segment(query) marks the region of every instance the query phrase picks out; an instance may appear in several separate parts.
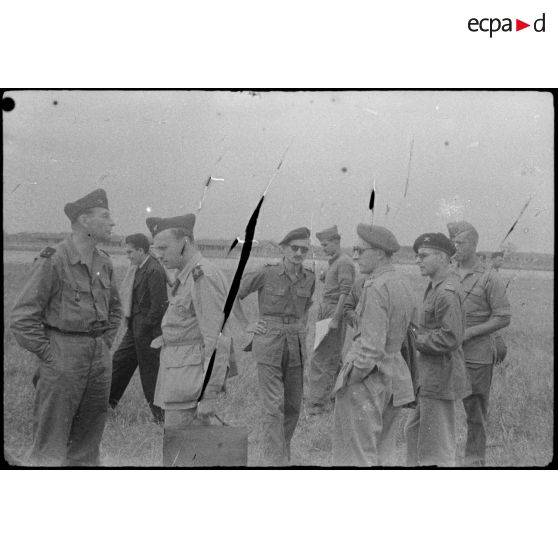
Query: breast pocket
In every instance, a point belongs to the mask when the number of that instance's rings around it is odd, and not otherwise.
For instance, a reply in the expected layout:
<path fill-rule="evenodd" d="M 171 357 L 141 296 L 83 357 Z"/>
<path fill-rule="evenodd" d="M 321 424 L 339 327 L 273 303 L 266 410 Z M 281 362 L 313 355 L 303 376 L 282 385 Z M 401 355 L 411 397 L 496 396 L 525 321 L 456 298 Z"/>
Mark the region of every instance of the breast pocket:
<path fill-rule="evenodd" d="M 284 310 L 287 294 L 287 290 L 285 287 L 271 286 L 264 289 L 263 293 L 264 297 L 263 301 L 264 311 L 265 314 L 273 314 L 282 313 Z"/>
<path fill-rule="evenodd" d="M 110 277 L 104 274 L 100 274 L 93 283 L 93 294 L 99 320 L 104 321 L 108 320 L 110 296 Z"/>
<path fill-rule="evenodd" d="M 304 286 L 306 287 L 298 287 L 295 289 L 297 309 L 301 316 L 309 303 L 309 300 L 311 296 L 311 292 L 310 287 Z"/>
<path fill-rule="evenodd" d="M 72 281 L 65 279 L 63 285 L 61 299 L 61 316 L 63 320 L 62 328 L 68 330 L 82 330 L 86 325 L 84 309 L 91 308 L 91 304 L 92 298 L 91 293 L 91 289 L 88 283 L 84 281 Z"/>

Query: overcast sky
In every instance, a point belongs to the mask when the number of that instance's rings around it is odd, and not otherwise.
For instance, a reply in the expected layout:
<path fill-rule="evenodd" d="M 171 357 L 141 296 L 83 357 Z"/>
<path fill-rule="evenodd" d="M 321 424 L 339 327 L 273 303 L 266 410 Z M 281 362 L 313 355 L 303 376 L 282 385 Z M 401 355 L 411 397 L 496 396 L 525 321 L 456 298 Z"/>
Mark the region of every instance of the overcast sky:
<path fill-rule="evenodd" d="M 479 250 L 496 249 L 530 195 L 534 197 L 522 220 L 509 239 L 522 251 L 554 252 L 553 104 L 551 94 L 531 92 L 374 91 L 264 92 L 256 94 L 213 91 L 114 91 L 25 91 L 11 93 L 17 107 L 4 114 L 4 229 L 11 233 L 22 231 L 64 231 L 70 228 L 62 206 L 98 187 L 106 188 L 117 234 L 146 233 L 145 218 L 150 215 L 166 217 L 196 211 L 209 175 L 225 179 L 211 184 L 197 219 L 196 237 L 231 239 L 243 234 L 248 220 L 285 150 L 291 145 L 262 207 L 255 238 L 278 240 L 293 227 L 307 226 L 316 231 L 337 223 L 345 246 L 354 243 L 356 223 L 370 220 L 368 201 L 373 182 L 377 186 L 374 222 L 392 229 L 401 244 L 410 245 L 421 232 L 446 231 L 446 222 L 464 218 L 476 226 L 480 235 Z"/>

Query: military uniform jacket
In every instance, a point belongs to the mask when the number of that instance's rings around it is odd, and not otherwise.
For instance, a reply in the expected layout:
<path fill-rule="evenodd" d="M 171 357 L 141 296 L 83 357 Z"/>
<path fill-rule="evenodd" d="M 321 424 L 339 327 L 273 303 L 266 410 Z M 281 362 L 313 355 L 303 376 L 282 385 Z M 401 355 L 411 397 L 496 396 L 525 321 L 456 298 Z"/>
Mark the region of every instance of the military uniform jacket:
<path fill-rule="evenodd" d="M 48 326 L 69 332 L 87 332 L 93 329 L 105 329 L 104 339 L 110 347 L 116 335 L 122 316 L 120 300 L 110 257 L 102 250 L 94 248 L 91 270 L 83 260 L 71 236 L 53 248 L 46 248 L 34 263 L 29 277 L 15 304 L 11 314 L 11 329 L 18 343 L 44 360 L 50 360 L 50 343 L 43 327 Z"/>
<path fill-rule="evenodd" d="M 246 274 L 239 290 L 239 298 L 243 299 L 251 293 L 257 291 L 260 319 L 266 321 L 267 333 L 254 335 L 252 346 L 256 362 L 280 367 L 286 341 L 289 355 L 289 366 L 303 366 L 306 359 L 306 326 L 308 311 L 312 304 L 312 297 L 315 287 L 315 274 L 304 266 L 294 282 L 288 275 L 283 261 L 275 264 L 267 264 L 257 271 Z"/>
<path fill-rule="evenodd" d="M 470 270 L 463 270 L 458 266 L 454 269 L 459 275 L 464 295 L 464 305 L 466 320 L 466 328 L 486 322 L 493 316 L 507 317 L 511 316 L 510 305 L 506 293 L 504 282 L 494 271 L 489 269 L 480 261 Z M 463 345 L 465 359 L 468 364 L 493 364 L 494 341 L 491 334 L 471 337 Z"/>
<path fill-rule="evenodd" d="M 345 254 L 342 253 L 329 260 L 329 266 L 325 274 L 324 283 L 324 287 L 322 299 L 322 304 L 335 307 L 337 304 L 341 295 L 348 295 L 350 292 L 355 280 L 355 267 L 353 261 Z M 320 315 L 317 319 L 324 319 Z"/>
<path fill-rule="evenodd" d="M 161 323 L 163 342 L 160 357 L 160 366 L 155 396 L 155 404 L 166 409 L 183 409 L 196 407 L 202 389 L 204 380 L 213 351 L 216 347 L 216 353 L 210 379 L 203 398 L 214 398 L 222 391 L 227 375 L 233 376 L 237 374 L 230 328 L 228 323 L 221 334 L 224 317 L 223 312 L 228 292 L 228 284 L 225 276 L 214 264 L 197 253 L 178 274 L 169 300 L 169 304 Z"/>
<path fill-rule="evenodd" d="M 417 334 L 416 347 L 419 352 L 418 359 L 419 374 L 418 387 L 420 395 L 439 399 L 454 400 L 460 399 L 470 393 L 470 387 L 467 378 L 462 346 L 465 326 L 465 317 L 463 305 L 463 294 L 457 277 L 449 270 L 446 276 L 430 282 L 425 292 L 419 333 Z"/>
<path fill-rule="evenodd" d="M 396 272 L 393 264 L 387 264 L 376 270 L 365 280 L 355 311 L 355 326 L 352 344 L 345 357 L 343 366 L 338 376 L 337 385 L 341 386 L 350 381 L 350 375 L 353 367 L 373 373 L 374 369 L 392 378 L 393 392 L 393 405 L 398 406 L 414 401 L 414 393 L 410 370 L 401 354 L 401 348 L 407 336 L 407 330 L 411 321 L 416 321 L 417 305 L 411 288 L 406 279 Z"/>

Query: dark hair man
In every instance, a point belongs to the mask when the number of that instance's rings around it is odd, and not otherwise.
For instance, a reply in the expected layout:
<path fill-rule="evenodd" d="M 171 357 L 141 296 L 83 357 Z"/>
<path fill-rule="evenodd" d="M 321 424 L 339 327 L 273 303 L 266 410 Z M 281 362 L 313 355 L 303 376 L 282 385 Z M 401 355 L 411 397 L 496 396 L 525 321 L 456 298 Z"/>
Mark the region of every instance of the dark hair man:
<path fill-rule="evenodd" d="M 121 305 L 109 255 L 96 247 L 98 243 L 109 240 L 114 223 L 111 218 L 105 191 L 98 189 L 74 202 L 65 204 L 64 211 L 71 222 L 72 234 L 54 248 L 45 248 L 33 265 L 30 276 L 17 299 L 11 315 L 11 329 L 19 345 L 39 356 L 39 365 L 35 396 L 33 424 L 33 444 L 30 454 L 31 464 L 38 466 L 99 466 L 99 448 L 106 420 L 110 382 L 111 359 L 109 351 L 121 321 Z"/>
<path fill-rule="evenodd" d="M 159 349 L 151 348 L 150 343 L 161 334 L 161 321 L 168 304 L 166 274 L 160 263 L 149 252 L 149 240 L 144 234 L 136 233 L 126 237 L 126 253 L 131 265 L 128 273 L 121 287 L 123 291 L 122 296 L 123 309 L 127 324 L 126 332 L 113 358 L 113 372 L 109 403 L 115 409 L 138 366 L 143 392 L 154 418 L 158 423 L 163 421 L 163 411 L 154 404 L 154 396 L 159 366 Z"/>

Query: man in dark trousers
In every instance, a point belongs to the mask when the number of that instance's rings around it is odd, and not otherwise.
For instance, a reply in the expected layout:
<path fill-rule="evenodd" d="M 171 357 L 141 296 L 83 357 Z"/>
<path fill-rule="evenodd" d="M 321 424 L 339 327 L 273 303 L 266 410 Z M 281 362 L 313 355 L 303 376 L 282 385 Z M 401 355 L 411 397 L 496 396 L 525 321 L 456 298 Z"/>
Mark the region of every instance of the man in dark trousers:
<path fill-rule="evenodd" d="M 131 292 L 123 287 L 123 308 L 127 323 L 127 330 L 113 358 L 113 372 L 109 403 L 114 410 L 123 395 L 138 365 L 144 395 L 156 422 L 163 422 L 163 410 L 153 404 L 159 366 L 159 349 L 150 348 L 152 340 L 161 335 L 161 322 L 168 304 L 166 275 L 162 266 L 149 252 L 149 240 L 145 235 L 138 233 L 126 237 L 126 253 L 132 266 L 127 276 L 131 284 Z"/>

